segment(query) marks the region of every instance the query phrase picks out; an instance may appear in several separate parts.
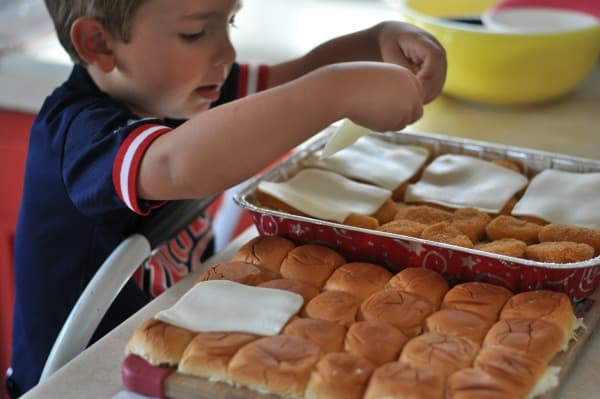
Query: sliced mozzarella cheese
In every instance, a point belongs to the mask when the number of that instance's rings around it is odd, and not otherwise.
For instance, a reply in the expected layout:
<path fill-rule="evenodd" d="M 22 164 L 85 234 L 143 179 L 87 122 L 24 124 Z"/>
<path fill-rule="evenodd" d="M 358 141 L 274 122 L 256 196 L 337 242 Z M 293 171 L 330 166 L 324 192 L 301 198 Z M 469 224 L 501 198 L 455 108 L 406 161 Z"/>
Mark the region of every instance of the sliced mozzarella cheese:
<path fill-rule="evenodd" d="M 353 144 L 356 140 L 370 132 L 367 128 L 357 125 L 349 119 L 344 119 L 342 123 L 330 136 L 321 153 L 322 158 L 328 157 L 345 148 Z"/>
<path fill-rule="evenodd" d="M 504 207 L 508 200 L 526 185 L 528 181 L 525 176 L 487 161 L 468 156 L 451 154 L 446 154 L 438 157 L 426 167 L 420 180 L 416 183 L 409 186 L 405 194 L 405 201 L 410 203 L 419 202 L 426 202 L 438 204 L 453 208 L 464 207 L 474 207 L 482 211 L 493 213 L 497 213 Z"/>
<path fill-rule="evenodd" d="M 562 171 L 551 169 L 546 169 L 534 177 L 521 199 L 512 210 L 512 214 L 518 216 L 536 216 L 549 222 L 567 224 L 595 229 L 600 229 L 600 173 L 578 173 Z"/>
<path fill-rule="evenodd" d="M 303 298 L 296 293 L 275 289 L 249 286 L 226 280 L 209 280 L 197 284 L 181 297 L 175 305 L 156 314 L 155 317 L 163 322 L 196 332 L 237 332 L 264 335 L 277 335 L 289 319 L 299 310 L 303 303 Z"/>
<path fill-rule="evenodd" d="M 315 159 L 308 161 L 309 165 L 333 171 L 350 178 L 374 184 L 381 187 L 393 190 L 414 176 L 427 160 L 430 152 L 424 147 L 405 145 L 399 145 L 371 136 L 363 136 L 352 145 L 324 159 Z"/>
<path fill-rule="evenodd" d="M 370 215 L 376 212 L 391 195 L 391 190 L 356 182 L 337 173 L 325 170 L 313 168 L 308 168 L 302 170 L 290 179 L 284 182 L 270 182 L 264 181 L 258 184 L 258 189 L 282 201 L 305 214 L 321 219 L 342 222 L 352 213 Z"/>

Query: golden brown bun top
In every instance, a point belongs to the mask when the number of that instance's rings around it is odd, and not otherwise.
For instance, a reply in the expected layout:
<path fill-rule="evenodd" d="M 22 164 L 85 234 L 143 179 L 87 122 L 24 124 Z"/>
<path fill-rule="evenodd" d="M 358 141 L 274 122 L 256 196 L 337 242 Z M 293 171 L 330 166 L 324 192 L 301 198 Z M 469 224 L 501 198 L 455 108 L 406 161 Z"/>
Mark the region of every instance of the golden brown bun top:
<path fill-rule="evenodd" d="M 508 299 L 513 295 L 511 291 L 504 287 L 492 284 L 480 282 L 467 282 L 455 286 L 448 291 L 443 299 L 441 309 L 456 309 L 473 312 L 483 317 L 489 321 L 496 321 L 500 311 Z"/>
<path fill-rule="evenodd" d="M 563 345 L 564 337 L 563 331 L 557 325 L 541 319 L 506 319 L 499 321 L 492 326 L 486 335 L 483 346 L 501 345 L 527 352 L 539 357 L 546 362 L 550 361 Z"/>
<path fill-rule="evenodd" d="M 424 321 L 433 311 L 432 305 L 425 299 L 417 295 L 403 291 L 392 289 L 388 289 L 373 294 L 361 304 L 359 311 L 359 320 L 378 320 L 390 323 L 409 337 L 413 337 L 421 331 L 421 327 Z"/>
<path fill-rule="evenodd" d="M 481 344 L 491 324 L 491 322 L 475 313 L 453 309 L 444 309 L 436 312 L 427 318 L 425 325 L 425 331 L 430 331 L 453 336 L 465 337 Z"/>
<path fill-rule="evenodd" d="M 308 244 L 299 246 L 289 251 L 287 255 L 282 262 L 280 271 L 283 277 L 288 278 L 294 278 L 312 285 L 320 289 L 336 268 L 347 262 L 344 257 L 334 250 L 324 246 L 318 245 Z"/>
<path fill-rule="evenodd" d="M 239 261 L 254 264 L 258 266 L 278 273 L 282 262 L 288 252 L 294 248 L 295 244 L 285 238 L 277 236 L 259 236 L 254 238 L 242 246 L 232 257 L 232 261 Z"/>
<path fill-rule="evenodd" d="M 197 333 L 185 349 L 177 370 L 186 374 L 213 376 L 217 375 L 223 379 L 226 378 L 227 365 L 232 357 L 240 348 L 258 338 L 259 336 L 250 334 L 238 333 Z"/>
<path fill-rule="evenodd" d="M 576 320 L 573 312 L 573 308 L 569 298 L 565 293 L 546 290 L 536 290 L 517 294 L 510 298 L 503 308 L 500 317 L 501 319 L 518 318 L 540 318 L 555 324 L 562 329 L 568 338 L 572 335 Z"/>
<path fill-rule="evenodd" d="M 408 339 L 401 331 L 390 324 L 386 322 L 375 320 L 370 320 L 366 321 L 360 321 L 351 325 L 346 335 L 345 340 L 344 347 L 346 351 L 359 354 L 368 359 L 376 365 L 380 365 L 397 359 L 397 358 Z"/>
<path fill-rule="evenodd" d="M 278 279 L 267 281 L 263 283 L 259 284 L 259 287 L 271 288 L 284 290 L 294 292 L 302 296 L 304 300 L 304 303 L 306 303 L 319 293 L 319 290 L 315 287 L 301 281 L 295 279 L 291 279 L 281 278 L 283 279 Z"/>
<path fill-rule="evenodd" d="M 438 273 L 432 270 L 425 268 L 410 267 L 403 270 L 393 276 L 388 283 L 389 287 L 400 290 L 409 292 L 423 297 L 429 301 L 436 309 L 439 307 L 443 297 L 449 289 L 447 281 Z"/>
<path fill-rule="evenodd" d="M 306 339 L 290 335 L 277 335 L 260 338 L 243 347 L 237 352 L 236 357 L 242 357 L 247 356 L 247 359 L 259 359 L 261 363 L 271 364 L 275 368 L 288 368 L 305 367 L 306 363 L 311 364 L 319 357 L 321 353 L 318 346 Z"/>
<path fill-rule="evenodd" d="M 383 365 L 375 370 L 372 376 L 364 396 L 365 399 L 396 398 L 415 398 L 415 392 L 419 392 L 418 399 L 438 399 L 443 397 L 444 387 L 444 376 L 435 368 L 429 365 L 421 365 L 413 366 L 400 362 L 392 362 Z"/>
<path fill-rule="evenodd" d="M 480 369 L 474 368 L 466 368 L 458 371 L 453 374 L 448 378 L 446 386 L 446 397 L 450 399 L 514 399 L 515 395 L 505 383 L 502 379 L 496 378 Z"/>
<path fill-rule="evenodd" d="M 228 280 L 248 285 L 255 286 L 271 279 L 270 278 L 269 274 L 262 269 L 250 263 L 229 261 L 231 262 L 223 262 L 213 266 L 205 272 L 199 277 L 198 282 L 210 280 Z"/>
<path fill-rule="evenodd" d="M 298 318 L 290 322 L 283 330 L 282 334 L 293 335 L 307 339 L 316 344 L 320 347 L 322 351 L 327 353 L 342 350 L 344 338 L 346 334 L 346 328 L 343 326 L 332 321 L 322 319 Z"/>
<path fill-rule="evenodd" d="M 304 308 L 303 313 L 306 317 L 329 320 L 345 326 L 348 326 L 356 320 L 356 316 L 360 302 L 355 296 L 349 293 L 341 291 L 323 291 L 308 302 Z"/>
<path fill-rule="evenodd" d="M 365 299 L 373 293 L 383 288 L 392 276 L 392 273 L 386 269 L 376 264 L 357 262 L 343 264 L 337 268 L 325 283 L 324 290 L 338 290 L 351 293 L 361 300 Z"/>
<path fill-rule="evenodd" d="M 366 387 L 368 380 L 375 368 L 371 362 L 360 356 L 349 353 L 339 352 L 337 353 L 328 353 L 321 358 L 313 371 L 307 387 L 305 397 L 322 398 L 329 398 L 360 399 Z"/>
<path fill-rule="evenodd" d="M 287 396 L 298 397 L 304 393 L 311 371 L 321 356 L 321 352 L 317 345 L 303 338 L 290 335 L 276 335 L 260 338 L 242 347 L 232 358 L 228 367 L 228 375 L 232 382 L 258 389 L 264 389 Z"/>
<path fill-rule="evenodd" d="M 539 358 L 522 351 L 508 347 L 500 346 L 489 346 L 481 349 L 478 354 L 474 362 L 474 367 L 481 369 L 496 378 L 503 379 L 508 387 L 514 392 L 516 397 L 525 396 L 532 390 L 538 380 L 543 374 L 547 368 L 547 364 Z"/>
<path fill-rule="evenodd" d="M 125 350 L 125 354 L 134 354 L 143 358 L 151 364 L 156 365 L 175 365 L 179 362 L 184 351 L 188 344 L 193 338 L 195 334 L 194 332 L 168 324 L 156 319 L 152 318 L 147 320 L 139 327 L 134 332 L 127 344 Z"/>
<path fill-rule="evenodd" d="M 447 376 L 461 368 L 470 367 L 479 349 L 479 345 L 473 341 L 467 338 L 444 335 L 432 332 L 428 332 L 420 335 L 410 340 L 403 349 L 399 360 L 413 365 L 424 364 L 429 364 L 439 369 L 443 374 Z"/>

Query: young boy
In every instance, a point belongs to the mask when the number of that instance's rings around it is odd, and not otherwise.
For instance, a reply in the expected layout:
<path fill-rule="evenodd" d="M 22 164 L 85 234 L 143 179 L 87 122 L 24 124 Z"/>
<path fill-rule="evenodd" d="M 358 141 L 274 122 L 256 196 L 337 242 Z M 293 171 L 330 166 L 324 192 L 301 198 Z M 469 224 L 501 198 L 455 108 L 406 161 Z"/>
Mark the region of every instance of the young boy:
<path fill-rule="evenodd" d="M 444 50 L 432 36 L 408 24 L 389 22 L 324 43 L 301 58 L 249 72 L 248 66 L 235 63 L 236 54 L 229 37 L 229 27 L 240 7 L 240 0 L 45 0 L 61 42 L 75 62 L 70 78 L 47 98 L 32 128 L 22 202 L 15 243 L 16 291 L 12 362 L 9 385 L 14 397 L 36 385 L 54 340 L 72 307 L 94 273 L 110 252 L 167 201 L 208 197 L 245 180 L 285 152 L 344 116 L 375 131 L 398 130 L 420 118 L 423 105 L 439 95 L 445 78 L 446 63 Z M 128 283 L 101 323 L 96 338 L 118 324 L 147 302 L 149 298 L 133 281 Z M 259 93 L 241 98 L 248 88 Z"/>

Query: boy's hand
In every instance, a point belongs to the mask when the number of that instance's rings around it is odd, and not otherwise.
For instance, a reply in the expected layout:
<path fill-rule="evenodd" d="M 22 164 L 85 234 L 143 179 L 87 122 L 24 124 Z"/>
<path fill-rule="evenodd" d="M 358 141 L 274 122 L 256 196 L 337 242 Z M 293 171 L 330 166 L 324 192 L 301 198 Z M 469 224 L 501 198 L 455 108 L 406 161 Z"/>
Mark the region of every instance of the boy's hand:
<path fill-rule="evenodd" d="M 350 62 L 331 65 L 325 68 L 333 73 L 325 79 L 334 87 L 329 86 L 324 89 L 336 94 L 336 100 L 342 113 L 339 117 L 347 117 L 356 123 L 376 131 L 393 131 L 400 130 L 422 117 L 425 92 L 421 83 L 412 72 L 406 68 L 393 64 L 378 62 Z"/>
<path fill-rule="evenodd" d="M 445 50 L 435 37 L 418 27 L 403 22 L 384 22 L 374 27 L 383 61 L 401 65 L 411 70 L 422 83 L 425 93 L 425 103 L 428 103 L 438 96 L 442 89 L 446 75 L 447 63 Z"/>

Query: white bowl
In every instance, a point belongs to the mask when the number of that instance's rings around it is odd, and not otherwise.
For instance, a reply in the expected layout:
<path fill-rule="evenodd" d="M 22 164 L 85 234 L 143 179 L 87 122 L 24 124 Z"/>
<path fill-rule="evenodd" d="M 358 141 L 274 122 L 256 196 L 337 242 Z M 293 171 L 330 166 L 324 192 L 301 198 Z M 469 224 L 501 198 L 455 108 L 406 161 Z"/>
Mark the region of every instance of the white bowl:
<path fill-rule="evenodd" d="M 570 10 L 546 7 L 515 7 L 513 8 L 492 9 L 482 13 L 482 21 L 485 26 L 489 28 L 500 32 L 521 33 L 556 33 L 586 29 L 599 25 L 599 20 L 590 14 Z"/>

